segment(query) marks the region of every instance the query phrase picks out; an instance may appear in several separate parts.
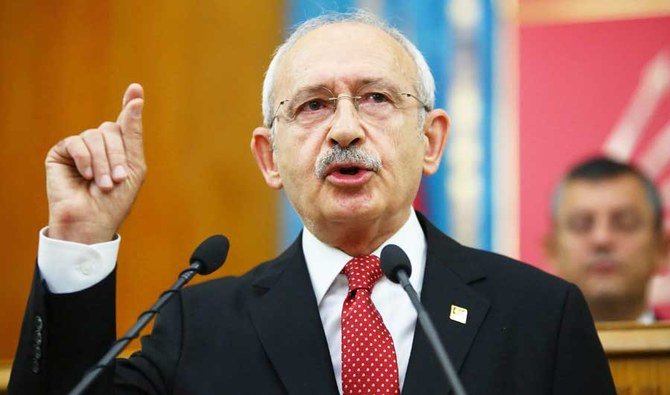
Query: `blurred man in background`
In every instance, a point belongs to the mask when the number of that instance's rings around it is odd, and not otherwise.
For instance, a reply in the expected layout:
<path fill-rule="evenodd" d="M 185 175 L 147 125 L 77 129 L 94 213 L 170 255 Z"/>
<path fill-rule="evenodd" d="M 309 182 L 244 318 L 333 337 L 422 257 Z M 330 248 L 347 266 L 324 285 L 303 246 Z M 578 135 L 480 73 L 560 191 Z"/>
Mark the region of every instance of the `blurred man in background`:
<path fill-rule="evenodd" d="M 648 283 L 667 257 L 668 247 L 668 237 L 663 232 L 661 199 L 653 183 L 636 168 L 604 157 L 596 157 L 580 163 L 573 167 L 560 183 L 554 194 L 551 208 L 552 228 L 545 244 L 547 256 L 559 275 L 579 286 L 586 298 L 595 321 L 614 321 L 627 320 L 651 323 L 660 318 L 647 303 Z"/>

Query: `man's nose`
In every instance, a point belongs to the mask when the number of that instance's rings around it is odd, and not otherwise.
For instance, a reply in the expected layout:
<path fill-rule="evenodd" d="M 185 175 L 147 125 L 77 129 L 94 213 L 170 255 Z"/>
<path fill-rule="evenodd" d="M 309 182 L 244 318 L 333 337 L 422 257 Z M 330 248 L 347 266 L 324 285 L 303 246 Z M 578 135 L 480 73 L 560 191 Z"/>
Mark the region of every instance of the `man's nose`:
<path fill-rule="evenodd" d="M 614 240 L 614 231 L 610 225 L 609 221 L 605 219 L 597 220 L 593 226 L 590 237 L 594 245 L 601 248 L 610 246 Z"/>
<path fill-rule="evenodd" d="M 362 127 L 354 99 L 348 96 L 343 95 L 338 98 L 327 138 L 332 145 L 338 145 L 344 148 L 355 145 L 361 145 L 365 139 L 365 133 Z"/>

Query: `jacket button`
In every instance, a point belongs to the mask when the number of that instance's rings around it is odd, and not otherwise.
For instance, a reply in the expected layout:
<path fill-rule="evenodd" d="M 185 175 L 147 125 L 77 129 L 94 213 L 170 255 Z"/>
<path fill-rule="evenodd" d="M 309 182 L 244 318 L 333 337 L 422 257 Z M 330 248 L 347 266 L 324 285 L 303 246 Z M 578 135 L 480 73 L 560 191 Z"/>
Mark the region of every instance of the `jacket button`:
<path fill-rule="evenodd" d="M 43 321 L 42 317 L 38 315 L 38 316 L 35 317 L 35 327 L 37 331 L 41 331 L 43 327 Z"/>

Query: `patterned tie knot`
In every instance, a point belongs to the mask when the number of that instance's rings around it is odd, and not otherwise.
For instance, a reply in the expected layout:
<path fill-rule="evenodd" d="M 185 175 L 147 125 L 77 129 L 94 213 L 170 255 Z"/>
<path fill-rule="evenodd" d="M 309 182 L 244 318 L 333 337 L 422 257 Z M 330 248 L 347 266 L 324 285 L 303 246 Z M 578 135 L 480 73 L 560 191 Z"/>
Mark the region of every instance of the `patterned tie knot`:
<path fill-rule="evenodd" d="M 342 272 L 347 278 L 349 282 L 349 292 L 362 288 L 371 291 L 376 282 L 380 279 L 383 273 L 382 272 L 379 258 L 373 255 L 365 255 L 355 257 L 346 264 Z"/>

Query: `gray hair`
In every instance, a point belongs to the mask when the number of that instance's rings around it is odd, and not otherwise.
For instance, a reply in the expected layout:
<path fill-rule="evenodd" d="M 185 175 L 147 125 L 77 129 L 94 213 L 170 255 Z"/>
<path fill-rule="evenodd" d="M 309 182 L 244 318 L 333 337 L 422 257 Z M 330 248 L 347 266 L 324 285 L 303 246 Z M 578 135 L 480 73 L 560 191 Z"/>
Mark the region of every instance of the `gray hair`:
<path fill-rule="evenodd" d="M 421 53 L 411 41 L 398 30 L 390 26 L 369 11 L 363 10 L 359 10 L 349 13 L 331 13 L 310 19 L 299 25 L 276 50 L 266 72 L 262 92 L 262 112 L 265 126 L 269 126 L 272 122 L 275 101 L 274 90 L 278 66 L 288 50 L 302 37 L 307 33 L 322 26 L 341 23 L 359 23 L 375 27 L 385 32 L 399 43 L 407 52 L 413 60 L 417 68 L 416 87 L 418 97 L 430 109 L 434 108 L 435 96 L 435 84 L 433 76 L 425 59 Z M 420 120 L 422 120 L 424 114 L 422 110 Z"/>

